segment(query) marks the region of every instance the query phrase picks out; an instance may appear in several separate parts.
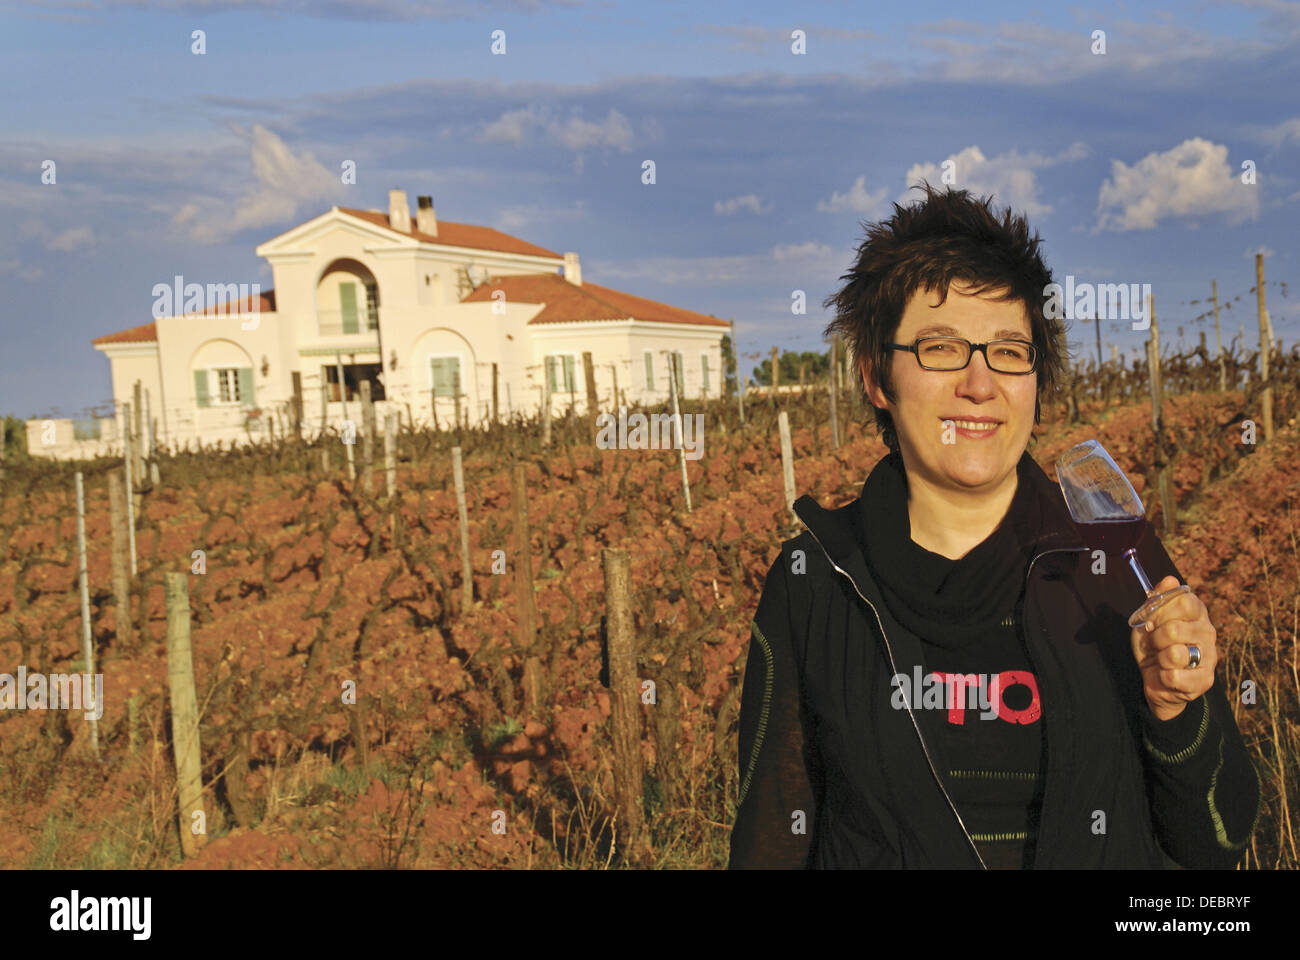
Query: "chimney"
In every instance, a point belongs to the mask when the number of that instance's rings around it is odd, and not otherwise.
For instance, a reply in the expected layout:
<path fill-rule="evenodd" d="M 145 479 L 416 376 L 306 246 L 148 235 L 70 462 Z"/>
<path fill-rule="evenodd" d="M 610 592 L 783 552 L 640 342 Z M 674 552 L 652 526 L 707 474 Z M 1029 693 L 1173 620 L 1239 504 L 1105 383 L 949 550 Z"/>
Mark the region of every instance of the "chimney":
<path fill-rule="evenodd" d="M 579 262 L 579 258 L 577 252 L 566 252 L 564 255 L 564 278 L 578 287 L 582 286 L 581 270 Z"/>
<path fill-rule="evenodd" d="M 418 196 L 417 201 L 417 230 L 422 233 L 437 237 L 437 221 L 433 202 L 431 196 Z"/>
<path fill-rule="evenodd" d="M 404 190 L 392 189 L 389 193 L 389 223 L 392 228 L 402 233 L 410 233 L 410 215 Z"/>

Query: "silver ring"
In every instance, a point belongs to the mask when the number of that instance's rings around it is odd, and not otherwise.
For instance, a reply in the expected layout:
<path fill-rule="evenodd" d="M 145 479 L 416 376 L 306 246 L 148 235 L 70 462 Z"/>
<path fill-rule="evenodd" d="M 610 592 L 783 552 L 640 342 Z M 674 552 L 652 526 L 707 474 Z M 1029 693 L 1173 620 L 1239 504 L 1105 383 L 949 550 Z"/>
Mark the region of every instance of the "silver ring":
<path fill-rule="evenodd" d="M 1194 669 L 1198 667 L 1201 661 L 1201 657 L 1199 647 L 1194 644 L 1188 645 L 1189 659 L 1188 669 Z"/>

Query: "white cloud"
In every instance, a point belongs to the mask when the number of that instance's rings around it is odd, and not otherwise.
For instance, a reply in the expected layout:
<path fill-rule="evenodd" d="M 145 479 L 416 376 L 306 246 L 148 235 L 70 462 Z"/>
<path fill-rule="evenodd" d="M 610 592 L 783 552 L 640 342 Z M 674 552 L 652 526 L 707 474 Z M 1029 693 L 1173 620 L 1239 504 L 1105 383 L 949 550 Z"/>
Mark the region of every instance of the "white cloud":
<path fill-rule="evenodd" d="M 798 260 L 819 257 L 830 257 L 833 251 L 827 244 L 821 244 L 811 241 L 800 244 L 777 245 L 771 252 L 772 259 L 777 261 Z"/>
<path fill-rule="evenodd" d="M 1263 128 L 1259 133 L 1260 139 L 1271 147 L 1278 147 L 1291 140 L 1300 140 L 1300 117 L 1292 118 L 1270 127 Z"/>
<path fill-rule="evenodd" d="M 520 205 L 502 208 L 498 211 L 494 224 L 495 228 L 508 233 L 512 233 L 534 224 L 581 220 L 587 217 L 585 206 L 586 201 L 580 198 L 573 209 L 549 207 L 534 205 Z"/>
<path fill-rule="evenodd" d="M 951 154 L 941 163 L 919 163 L 909 168 L 904 178 L 909 188 L 899 195 L 897 202 L 904 205 L 916 201 L 921 193 L 910 188 L 924 178 L 935 188 L 942 188 L 945 165 L 950 163 L 954 178 L 953 188 L 968 190 L 977 197 L 994 196 L 994 207 L 1009 207 L 1029 217 L 1039 217 L 1053 212 L 1053 206 L 1039 201 L 1039 187 L 1036 171 L 1064 163 L 1076 161 L 1089 155 L 1090 151 L 1084 142 L 1075 142 L 1056 155 L 1046 155 L 1031 151 L 1024 155 L 1013 149 L 990 158 L 985 156 L 978 145 L 971 145 L 955 154 Z"/>
<path fill-rule="evenodd" d="M 714 213 L 721 215 L 731 215 L 743 209 L 748 210 L 756 214 L 763 214 L 771 211 L 772 205 L 764 207 L 760 198 L 757 194 L 751 193 L 741 196 L 732 197 L 724 201 L 717 201 L 714 205 Z"/>
<path fill-rule="evenodd" d="M 1253 260 L 1257 253 L 1262 253 L 1265 259 L 1274 256 L 1275 251 L 1267 246 L 1261 245 L 1254 247 L 1248 247 L 1243 253 L 1243 258 Z"/>
<path fill-rule="evenodd" d="M 626 116 L 611 107 L 603 120 L 594 122 L 585 120 L 575 112 L 564 118 L 555 117 L 547 106 L 531 105 L 525 108 L 509 111 L 484 126 L 479 135 L 479 141 L 487 143 L 509 143 L 521 145 L 529 141 L 536 134 L 540 134 L 568 149 L 576 151 L 594 147 L 612 147 L 626 152 L 630 150 L 633 137 L 632 127 Z"/>
<path fill-rule="evenodd" d="M 64 252 L 72 252 L 80 247 L 93 245 L 95 241 L 92 230 L 88 225 L 65 230 L 50 240 L 46 245 L 48 249 Z"/>
<path fill-rule="evenodd" d="M 296 155 L 278 135 L 255 123 L 250 131 L 231 123 L 232 130 L 248 142 L 252 176 L 242 194 L 233 200 L 215 197 L 197 197 L 183 204 L 171 219 L 174 226 L 186 228 L 192 241 L 208 243 L 222 241 L 244 230 L 281 225 L 294 220 L 302 210 L 342 197 L 343 188 L 338 174 L 332 172 L 316 161 L 311 153 Z"/>
<path fill-rule="evenodd" d="M 41 268 L 25 264 L 16 258 L 14 259 L 0 261 L 0 275 L 11 275 L 29 282 L 34 282 L 44 277 L 44 272 Z"/>
<path fill-rule="evenodd" d="M 825 244 L 810 241 L 798 244 L 779 245 L 764 253 L 706 257 L 641 257 L 618 261 L 590 262 L 584 271 L 615 284 L 629 280 L 645 279 L 672 286 L 707 288 L 722 283 L 739 283 L 768 286 L 782 283 L 803 284 L 830 283 L 853 259 L 852 251 L 837 251 Z"/>
<path fill-rule="evenodd" d="M 1111 176 L 1100 187 L 1098 202 L 1098 220 L 1093 232 L 1105 229 L 1120 231 L 1154 228 L 1162 219 L 1224 213 L 1231 224 L 1257 218 L 1259 211 L 1259 186 L 1243 185 L 1228 160 L 1228 148 L 1198 137 L 1187 140 L 1166 152 L 1149 154 L 1131 166 L 1113 159 Z"/>
<path fill-rule="evenodd" d="M 883 187 L 871 193 L 865 187 L 865 176 L 859 176 L 847 192 L 843 194 L 833 191 L 830 201 L 817 201 L 817 212 L 841 213 L 850 212 L 871 217 L 883 214 L 887 208 L 885 200 L 889 188 Z"/>

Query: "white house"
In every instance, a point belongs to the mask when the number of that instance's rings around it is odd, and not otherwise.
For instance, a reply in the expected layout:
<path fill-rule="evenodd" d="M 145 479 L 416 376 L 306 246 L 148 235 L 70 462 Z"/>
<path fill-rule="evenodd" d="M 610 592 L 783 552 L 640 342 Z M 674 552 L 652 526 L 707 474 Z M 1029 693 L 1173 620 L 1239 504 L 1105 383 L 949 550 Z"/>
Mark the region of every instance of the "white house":
<path fill-rule="evenodd" d="M 492 416 L 494 374 L 499 417 L 538 414 L 544 374 L 550 381 L 552 414 L 587 410 L 583 352 L 591 352 L 599 409 L 667 399 L 670 351 L 680 357 L 684 397 L 722 395 L 721 341 L 729 322 L 583 281 L 577 253 L 559 254 L 487 227 L 437 220 L 431 198 L 422 195 L 413 221 L 404 191 L 391 190 L 388 212 L 336 207 L 260 245 L 255 251 L 270 263 L 274 288 L 238 299 L 234 283 L 220 305 L 187 298 L 170 315 L 92 341 L 109 358 L 116 408 L 131 400 L 138 380 L 156 426 L 155 443 L 172 447 L 265 437 L 273 414 L 285 426 L 296 397 L 308 432 L 349 419 L 360 420 L 358 384 L 369 379 L 379 422 L 390 408 L 422 425 L 454 423 L 457 384 L 463 419 L 482 424 Z M 57 456 L 81 456 L 120 450 L 119 431 L 108 421 L 96 439 L 87 428 L 30 421 L 28 449 Z M 42 423 L 47 436 L 57 433 L 56 442 L 41 444 Z"/>

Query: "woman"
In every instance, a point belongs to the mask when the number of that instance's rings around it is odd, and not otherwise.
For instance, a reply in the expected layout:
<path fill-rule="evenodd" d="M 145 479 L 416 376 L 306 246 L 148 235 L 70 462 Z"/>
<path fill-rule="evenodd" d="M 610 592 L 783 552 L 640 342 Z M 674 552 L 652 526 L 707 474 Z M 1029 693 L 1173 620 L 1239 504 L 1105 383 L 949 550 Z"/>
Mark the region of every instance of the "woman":
<path fill-rule="evenodd" d="M 926 185 L 926 198 L 870 229 L 845 286 L 826 302 L 838 311 L 828 329 L 847 338 L 889 453 L 871 471 L 857 500 L 831 511 L 804 495 L 794 506 L 808 530 L 786 544 L 769 572 L 754 620 L 742 695 L 739 793 L 729 867 L 1232 867 L 1243 854 L 1259 812 L 1260 786 L 1216 674 L 1217 637 L 1203 604 L 1191 593 L 1169 602 L 1144 629 L 1129 630 L 1126 618 L 1145 599 L 1125 563 L 1088 551 L 1072 525 L 1059 489 L 1025 451 L 1044 399 L 1054 397 L 1064 368 L 1064 328 L 1042 310 L 1050 274 L 1022 217 L 996 216 L 964 191 L 938 193 Z M 1178 572 L 1148 524 L 1137 553 L 1162 591 L 1180 583 Z"/>

